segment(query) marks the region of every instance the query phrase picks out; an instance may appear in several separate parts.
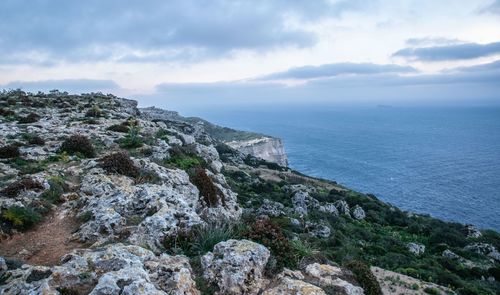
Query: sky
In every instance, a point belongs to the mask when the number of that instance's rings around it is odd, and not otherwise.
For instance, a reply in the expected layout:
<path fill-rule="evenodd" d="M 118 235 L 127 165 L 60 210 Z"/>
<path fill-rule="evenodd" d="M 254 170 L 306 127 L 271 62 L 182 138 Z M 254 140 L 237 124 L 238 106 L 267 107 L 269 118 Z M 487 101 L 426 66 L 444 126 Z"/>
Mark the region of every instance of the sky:
<path fill-rule="evenodd" d="M 7 89 L 21 88 L 30 91 L 58 89 L 74 93 L 99 91 L 139 100 L 142 106 L 154 105 L 183 109 L 229 105 L 249 105 L 295 103 L 408 104 L 500 105 L 500 0 L 297 0 L 293 1 L 279 0 L 184 0 L 180 1 L 164 0 L 1 0 L 0 5 L 0 88 Z"/>

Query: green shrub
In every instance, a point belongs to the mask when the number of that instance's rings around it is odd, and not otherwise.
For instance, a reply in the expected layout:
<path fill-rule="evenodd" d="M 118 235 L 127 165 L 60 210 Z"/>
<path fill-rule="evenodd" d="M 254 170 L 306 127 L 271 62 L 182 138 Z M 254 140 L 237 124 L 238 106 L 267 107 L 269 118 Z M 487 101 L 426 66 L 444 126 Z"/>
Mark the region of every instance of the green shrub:
<path fill-rule="evenodd" d="M 25 178 L 12 183 L 6 187 L 1 191 L 1 194 L 5 196 L 10 198 L 14 198 L 18 196 L 19 193 L 25 190 L 31 190 L 42 189 L 44 188 L 41 183 L 38 182 L 30 178 Z"/>
<path fill-rule="evenodd" d="M 88 158 L 91 158 L 95 156 L 95 151 L 94 147 L 92 143 L 86 136 L 75 134 L 65 139 L 61 146 L 60 151 L 62 152 L 66 152 L 69 154 L 80 154 Z"/>
<path fill-rule="evenodd" d="M 9 109 L 0 108 L 0 116 L 8 117 L 11 116 L 15 116 L 15 112 Z"/>
<path fill-rule="evenodd" d="M 46 200 L 52 204 L 58 204 L 62 202 L 61 197 L 61 196 L 67 188 L 63 178 L 59 176 L 55 176 L 55 177 L 50 178 L 48 182 L 49 182 L 50 188 L 42 193 L 40 197 Z"/>
<path fill-rule="evenodd" d="M 351 261 L 346 264 L 346 267 L 352 271 L 356 277 L 357 281 L 359 282 L 361 286 L 364 290 L 365 294 L 370 295 L 382 295 L 381 288 L 376 278 L 371 271 L 369 266 L 364 263 L 365 262 L 359 261 Z"/>
<path fill-rule="evenodd" d="M 27 116 L 19 118 L 18 123 L 23 124 L 34 123 L 39 121 L 40 117 L 40 116 L 34 113 L 31 113 L 27 115 Z"/>
<path fill-rule="evenodd" d="M 131 127 L 128 132 L 127 135 L 118 141 L 120 147 L 128 149 L 137 148 L 141 147 L 143 144 L 143 140 L 140 135 L 139 132 L 139 128 L 135 127 Z"/>
<path fill-rule="evenodd" d="M 12 224 L 13 227 L 21 230 L 25 230 L 29 228 L 38 222 L 42 220 L 42 216 L 38 213 L 29 208 L 21 207 L 17 206 L 13 206 L 2 212 L 2 219 Z"/>
<path fill-rule="evenodd" d="M 167 251 L 172 254 L 183 254 L 191 257 L 198 256 L 213 250 L 213 247 L 220 242 L 239 237 L 239 233 L 240 231 L 236 225 L 224 223 L 211 223 L 211 224 L 195 226 L 188 230 L 181 230 L 175 235 L 166 237 L 163 242 L 163 244 Z"/>
<path fill-rule="evenodd" d="M 89 110 L 88 109 L 85 115 L 85 117 L 101 117 L 103 114 L 102 110 L 96 105 L 92 106 Z"/>
<path fill-rule="evenodd" d="M 183 147 L 176 145 L 169 150 L 170 157 L 164 161 L 164 164 L 167 165 L 176 167 L 186 171 L 192 168 L 199 167 L 205 167 L 205 161 L 191 150 L 190 151 L 190 147 Z"/>
<path fill-rule="evenodd" d="M 32 133 L 24 133 L 20 136 L 29 144 L 34 145 L 44 145 L 45 143 L 44 139 L 37 135 Z"/>
<path fill-rule="evenodd" d="M 173 135 L 172 133 L 167 130 L 163 129 L 159 129 L 155 134 L 155 137 L 159 139 L 161 139 L 167 142 L 168 143 L 169 141 L 168 136 Z"/>
<path fill-rule="evenodd" d="M 101 167 L 109 173 L 115 173 L 135 178 L 139 176 L 139 169 L 134 163 L 130 157 L 126 152 L 122 151 L 120 152 L 116 152 L 108 155 L 100 159 Z"/>
<path fill-rule="evenodd" d="M 291 246 L 292 246 L 294 255 L 296 260 L 299 261 L 304 258 L 312 257 L 316 255 L 319 251 L 309 243 L 300 239 L 295 239 L 290 242 Z"/>
<path fill-rule="evenodd" d="M 207 174 L 204 168 L 197 168 L 193 176 L 191 176 L 191 181 L 198 189 L 205 202 L 206 205 L 210 207 L 214 207 L 218 205 L 220 199 L 220 201 L 223 206 L 226 206 L 224 196 L 215 185 L 212 180 Z"/>
<path fill-rule="evenodd" d="M 0 158 L 15 158 L 20 156 L 19 146 L 15 144 L 12 144 L 8 145 L 0 147 Z"/>

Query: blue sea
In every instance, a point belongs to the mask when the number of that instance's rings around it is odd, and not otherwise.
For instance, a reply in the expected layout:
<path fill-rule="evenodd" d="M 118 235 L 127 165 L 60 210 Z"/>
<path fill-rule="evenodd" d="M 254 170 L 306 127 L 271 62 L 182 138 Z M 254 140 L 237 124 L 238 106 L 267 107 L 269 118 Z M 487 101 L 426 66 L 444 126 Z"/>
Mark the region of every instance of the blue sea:
<path fill-rule="evenodd" d="M 289 161 L 290 167 L 306 174 L 333 180 L 352 189 L 367 193 L 373 193 L 381 199 L 409 211 L 424 213 L 447 220 L 474 224 L 482 228 L 500 229 L 500 108 L 488 107 L 361 107 L 310 106 L 286 106 L 244 108 L 208 109 L 193 111 L 183 115 L 196 115 L 215 123 L 237 129 L 259 132 L 282 138 Z"/>

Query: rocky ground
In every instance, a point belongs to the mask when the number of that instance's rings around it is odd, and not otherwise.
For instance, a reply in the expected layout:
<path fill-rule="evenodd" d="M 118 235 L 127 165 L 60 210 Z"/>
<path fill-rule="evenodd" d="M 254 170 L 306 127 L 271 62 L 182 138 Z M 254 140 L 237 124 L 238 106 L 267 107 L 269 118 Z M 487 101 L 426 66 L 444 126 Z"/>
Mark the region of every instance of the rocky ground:
<path fill-rule="evenodd" d="M 57 92 L 32 94 L 18 91 L 0 93 L 0 294 L 375 294 L 405 292 L 400 281 L 388 280 L 384 268 L 401 273 L 419 283 L 419 290 L 427 293 L 494 294 L 499 292 L 500 236 L 494 231 L 479 231 L 471 226 L 447 223 L 429 217 L 404 212 L 369 195 L 360 194 L 329 181 L 309 177 L 275 163 L 241 153 L 213 136 L 214 125 L 177 119 L 160 110 L 140 111 L 136 102 L 98 93 L 78 95 Z M 445 288 L 432 284 L 426 290 L 423 280 L 450 287 Z M 369 264 L 381 267 L 372 272 Z"/>

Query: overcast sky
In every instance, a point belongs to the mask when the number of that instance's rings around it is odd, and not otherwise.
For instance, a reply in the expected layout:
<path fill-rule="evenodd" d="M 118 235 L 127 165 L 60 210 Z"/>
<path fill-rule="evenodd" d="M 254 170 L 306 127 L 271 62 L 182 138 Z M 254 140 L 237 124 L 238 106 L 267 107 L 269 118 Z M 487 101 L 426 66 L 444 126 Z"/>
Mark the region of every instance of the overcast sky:
<path fill-rule="evenodd" d="M 56 88 L 73 92 L 103 91 L 140 100 L 141 104 L 181 107 L 235 103 L 244 104 L 287 102 L 413 103 L 500 104 L 500 0 L 355 0 L 305 1 L 267 0 L 231 1 L 187 0 L 178 1 L 156 0 L 0 0 L 0 88 L 22 88 L 28 90 L 48 90 Z"/>

